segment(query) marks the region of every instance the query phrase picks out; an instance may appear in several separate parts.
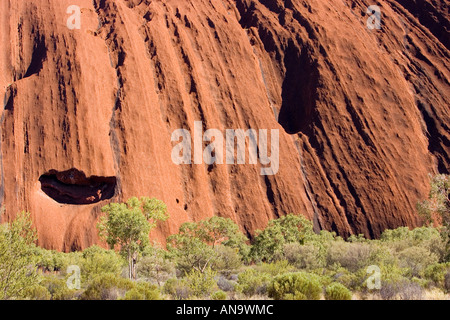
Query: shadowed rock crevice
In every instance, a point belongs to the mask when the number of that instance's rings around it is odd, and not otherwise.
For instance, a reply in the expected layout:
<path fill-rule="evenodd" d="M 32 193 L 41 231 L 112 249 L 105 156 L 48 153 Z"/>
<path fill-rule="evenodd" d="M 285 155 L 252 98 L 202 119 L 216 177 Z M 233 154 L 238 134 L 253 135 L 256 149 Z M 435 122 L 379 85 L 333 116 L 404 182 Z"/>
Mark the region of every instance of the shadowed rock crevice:
<path fill-rule="evenodd" d="M 117 181 L 116 177 L 106 177 L 92 176 L 88 178 L 83 172 L 76 169 L 72 169 L 62 172 L 52 170 L 38 178 L 41 183 L 41 189 L 51 198 L 57 202 L 62 204 L 79 205 L 85 205 L 97 203 L 101 201 L 110 199 L 114 197 Z"/>
<path fill-rule="evenodd" d="M 294 44 L 291 40 L 285 54 L 284 64 L 286 68 L 286 74 L 282 88 L 282 104 L 279 116 L 279 122 L 288 134 L 294 134 L 300 132 L 306 133 L 313 121 L 317 98 L 317 89 L 319 85 L 319 73 L 317 67 L 317 63 L 312 57 L 309 47 L 305 47 L 301 49 Z"/>

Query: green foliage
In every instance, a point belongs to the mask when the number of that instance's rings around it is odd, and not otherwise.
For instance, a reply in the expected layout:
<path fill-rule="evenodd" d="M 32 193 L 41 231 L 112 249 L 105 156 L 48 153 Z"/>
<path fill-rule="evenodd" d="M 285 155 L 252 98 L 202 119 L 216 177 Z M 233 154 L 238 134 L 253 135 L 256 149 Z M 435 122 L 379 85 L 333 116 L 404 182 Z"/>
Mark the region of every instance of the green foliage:
<path fill-rule="evenodd" d="M 220 263 L 218 260 L 221 254 L 226 254 L 222 251 L 214 249 L 220 245 L 237 250 L 243 259 L 248 253 L 248 247 L 245 243 L 247 240 L 238 227 L 232 220 L 219 217 L 212 217 L 212 218 L 196 222 L 190 222 L 182 224 L 177 234 L 168 237 L 167 242 L 167 246 L 169 250 L 176 259 L 178 268 L 186 274 L 193 270 L 202 272 L 216 263 Z"/>
<path fill-rule="evenodd" d="M 52 300 L 74 300 L 78 298 L 79 294 L 78 290 L 72 290 L 67 287 L 66 280 L 59 278 L 55 276 L 45 276 L 41 282 L 40 285 L 46 288 L 50 295 Z"/>
<path fill-rule="evenodd" d="M 47 288 L 39 284 L 26 288 L 24 292 L 24 297 L 25 297 L 30 300 L 51 300 L 51 295 Z"/>
<path fill-rule="evenodd" d="M 116 251 L 108 250 L 104 249 L 98 246 L 93 246 L 83 251 L 82 255 L 83 259 L 81 265 L 81 274 L 83 278 L 83 281 L 89 281 L 94 278 L 102 274 L 109 273 L 119 276 L 121 273 L 124 263 L 123 259 L 114 252 Z"/>
<path fill-rule="evenodd" d="M 268 286 L 270 282 L 272 277 L 268 273 L 259 272 L 252 268 L 250 268 L 238 274 L 238 287 L 240 291 L 249 297 L 256 295 L 261 295 L 266 294 L 267 290 L 267 286 Z"/>
<path fill-rule="evenodd" d="M 430 174 L 430 184 L 431 186 L 428 199 L 417 204 L 418 212 L 430 223 L 438 222 L 442 224 L 441 233 L 446 245 L 445 260 L 450 262 L 450 175 L 440 174 L 433 177 Z"/>
<path fill-rule="evenodd" d="M 326 287 L 325 294 L 325 299 L 328 300 L 351 300 L 352 298 L 352 294 L 350 290 L 340 283 L 335 282 Z"/>
<path fill-rule="evenodd" d="M 105 214 L 98 225 L 100 233 L 110 246 L 110 251 L 95 245 L 81 252 L 65 253 L 39 248 L 34 245 L 36 232 L 31 228 L 30 214 L 22 213 L 11 223 L 0 226 L 0 298 L 9 299 L 60 300 L 115 300 L 202 299 L 223 300 L 243 297 L 306 300 L 320 299 L 323 292 L 326 300 L 347 300 L 352 298 L 352 292 L 357 292 L 356 297 L 368 298 L 370 293 L 384 299 L 423 299 L 425 289 L 443 293 L 450 290 L 450 264 L 444 260 L 448 257 L 448 244 L 444 228 L 422 227 L 411 230 L 403 227 L 383 232 L 379 240 L 368 240 L 362 235 L 355 235 L 345 240 L 327 231 L 313 232 L 312 223 L 301 216 L 290 215 L 271 221 L 266 229 L 258 232 L 251 248 L 237 225 L 230 220 L 218 217 L 182 224 L 178 233 L 167 238 L 167 250 L 149 244 L 148 234 L 158 221 L 167 219 L 165 204 L 155 199 L 133 198 L 126 203 L 109 205 L 103 208 Z M 65 282 L 70 275 L 65 273 L 69 265 L 81 266 L 82 286 L 81 290 L 70 290 Z M 381 290 L 368 290 L 367 266 L 377 265 L 381 271 Z M 435 201 L 445 201 L 441 196 L 445 181 L 441 179 L 432 193 Z M 122 270 L 128 262 L 128 278 L 137 274 L 138 282 L 122 278 Z"/>
<path fill-rule="evenodd" d="M 257 231 L 250 253 L 251 257 L 255 260 L 272 261 L 277 259 L 283 256 L 283 248 L 286 243 L 298 243 L 303 244 L 314 237 L 312 222 L 302 216 L 290 214 L 275 220 L 271 220 L 266 228 L 262 231 Z"/>
<path fill-rule="evenodd" d="M 352 243 L 341 241 L 335 241 L 330 244 L 330 248 L 328 250 L 327 261 L 327 265 L 330 266 L 336 264 L 345 268 L 353 272 L 355 272 L 360 269 L 371 265 L 372 249 L 370 245 L 365 243 L 360 242 L 356 242 Z"/>
<path fill-rule="evenodd" d="M 0 226 L 0 300 L 21 298 L 25 296 L 28 289 L 30 290 L 38 284 L 38 279 L 33 253 L 34 242 L 37 238 L 36 231 L 32 228 L 32 224 L 30 214 L 26 212 L 21 212 L 12 223 L 6 224 Z"/>
<path fill-rule="evenodd" d="M 173 298 L 171 299 L 181 300 L 185 300 L 192 296 L 192 292 L 188 285 L 186 280 L 184 279 L 170 278 L 165 283 L 163 287 L 163 292 L 169 295 Z"/>
<path fill-rule="evenodd" d="M 36 246 L 33 250 L 33 254 L 36 260 L 36 266 L 44 271 L 53 272 L 58 272 L 66 269 L 69 264 L 68 257 L 66 254 L 53 250 L 46 250 Z"/>
<path fill-rule="evenodd" d="M 203 272 L 201 272 L 196 270 L 192 270 L 186 277 L 186 282 L 193 296 L 198 297 L 203 297 L 208 296 L 217 289 L 217 284 L 215 278 L 218 274 L 210 268 L 208 268 Z"/>
<path fill-rule="evenodd" d="M 217 257 L 212 263 L 212 269 L 226 274 L 230 274 L 231 272 L 235 271 L 241 267 L 243 263 L 239 254 L 239 250 L 236 248 L 229 247 L 222 245 L 217 245 L 214 249 L 216 253 Z"/>
<path fill-rule="evenodd" d="M 125 296 L 126 292 L 135 288 L 135 283 L 131 280 L 119 277 L 113 274 L 102 274 L 92 280 L 87 288 L 81 296 L 81 300 L 117 300 L 122 298 Z"/>
<path fill-rule="evenodd" d="M 161 300 L 160 292 L 158 288 L 154 285 L 144 282 L 140 282 L 135 285 L 135 287 L 128 291 L 126 293 L 123 299 L 124 300 Z"/>
<path fill-rule="evenodd" d="M 225 300 L 227 299 L 227 295 L 224 291 L 220 290 L 218 291 L 217 291 L 211 295 L 211 300 Z"/>
<path fill-rule="evenodd" d="M 171 255 L 176 262 L 178 268 L 182 273 L 187 274 L 193 270 L 202 272 L 212 265 L 217 257 L 217 253 L 212 247 L 195 237 L 181 233 L 181 234 L 172 235 L 167 240 L 167 247 Z"/>
<path fill-rule="evenodd" d="M 155 227 L 158 221 L 164 221 L 168 219 L 166 205 L 159 200 L 145 197 L 139 198 L 134 197 L 129 199 L 126 203 L 113 203 L 103 207 L 101 211 L 107 214 L 101 218 L 97 226 L 101 237 L 106 240 L 111 249 L 118 247 L 122 255 L 127 259 L 129 267 L 129 278 L 135 278 L 135 264 L 138 252 L 142 251 L 149 243 L 149 232 Z"/>
<path fill-rule="evenodd" d="M 419 247 L 411 247 L 405 249 L 398 253 L 398 257 L 400 261 L 399 266 L 403 268 L 407 268 L 411 272 L 411 276 L 419 276 L 422 272 L 427 266 L 432 265 L 438 263 L 438 257 L 425 248 Z"/>
<path fill-rule="evenodd" d="M 450 175 L 440 174 L 435 176 L 430 176 L 430 183 L 431 187 L 428 199 L 418 204 L 419 212 L 423 214 L 428 220 L 433 221 L 432 213 L 436 213 L 440 215 L 443 221 L 442 221 L 447 227 L 450 223 Z"/>
<path fill-rule="evenodd" d="M 173 262 L 168 259 L 167 254 L 164 250 L 157 248 L 149 247 L 144 251 L 143 256 L 140 260 L 137 265 L 137 272 L 138 278 L 149 282 L 154 283 L 160 286 L 167 280 L 175 275 L 175 266 Z"/>
<path fill-rule="evenodd" d="M 361 269 L 357 272 L 353 273 L 348 270 L 341 267 L 336 270 L 332 272 L 329 276 L 333 281 L 340 283 L 346 287 L 355 290 L 360 290 L 364 288 L 366 284 L 367 277 L 368 275 L 365 269 Z"/>
<path fill-rule="evenodd" d="M 437 286 L 443 289 L 446 289 L 445 282 L 446 276 L 450 271 L 450 263 L 437 263 L 427 266 L 423 273 L 425 278 L 431 281 Z"/>
<path fill-rule="evenodd" d="M 276 300 L 319 300 L 322 292 L 322 286 L 320 277 L 316 274 L 301 272 L 289 273 L 276 276 L 270 284 L 268 290 L 269 297 L 273 298 Z"/>
<path fill-rule="evenodd" d="M 288 261 L 284 260 L 279 260 L 281 261 L 277 261 L 269 263 L 264 263 L 260 264 L 255 267 L 255 270 L 259 272 L 259 273 L 268 274 L 272 277 L 276 276 L 277 275 L 294 271 L 294 266 L 290 265 Z"/>
<path fill-rule="evenodd" d="M 292 265 L 299 269 L 312 270 L 325 267 L 325 262 L 325 258 L 323 252 L 320 247 L 314 244 L 308 244 L 302 245 L 299 243 L 289 243 L 284 245 L 284 256 L 287 261 Z M 326 253 L 326 249 L 324 252 Z"/>

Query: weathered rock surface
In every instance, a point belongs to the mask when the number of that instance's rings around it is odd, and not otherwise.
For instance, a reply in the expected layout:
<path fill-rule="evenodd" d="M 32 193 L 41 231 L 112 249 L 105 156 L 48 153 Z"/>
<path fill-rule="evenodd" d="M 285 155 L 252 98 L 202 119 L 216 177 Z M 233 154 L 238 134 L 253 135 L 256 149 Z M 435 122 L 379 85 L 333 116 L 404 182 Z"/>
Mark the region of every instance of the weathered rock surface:
<path fill-rule="evenodd" d="M 380 0 L 382 30 L 367 28 L 367 7 L 374 3 L 358 0 L 288 0 L 93 0 L 5 0 L 0 2 L 0 86 L 4 94 L 4 106 L 1 117 L 1 176 L 0 199 L 6 209 L 3 219 L 12 219 L 19 210 L 30 210 L 37 227 L 40 245 L 57 250 L 82 249 L 98 241 L 95 225 L 102 206 L 111 201 L 121 201 L 133 196 L 157 197 L 167 203 L 171 218 L 154 232 L 154 237 L 161 240 L 178 229 L 181 223 L 217 215 L 233 218 L 248 235 L 266 225 L 269 219 L 292 212 L 305 215 L 314 221 L 316 227 L 335 231 L 344 236 L 360 233 L 376 238 L 385 228 L 419 225 L 414 203 L 428 195 L 428 173 L 448 173 L 450 165 L 449 50 L 449 3 L 443 0 Z M 171 158 L 173 130 L 182 128 L 193 131 L 194 121 L 202 121 L 206 129 L 280 129 L 280 169 L 275 176 L 260 176 L 260 165 L 175 165 Z M 81 29 L 68 29 L 69 5 L 81 6 Z"/>

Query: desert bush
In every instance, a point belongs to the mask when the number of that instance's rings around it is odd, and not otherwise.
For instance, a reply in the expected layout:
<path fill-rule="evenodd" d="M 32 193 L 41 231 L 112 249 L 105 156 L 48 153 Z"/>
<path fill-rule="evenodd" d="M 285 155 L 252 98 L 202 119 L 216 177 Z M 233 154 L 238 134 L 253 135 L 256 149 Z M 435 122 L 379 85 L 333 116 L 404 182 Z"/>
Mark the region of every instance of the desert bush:
<path fill-rule="evenodd" d="M 296 273 L 289 273 L 277 276 L 273 279 L 268 288 L 269 297 L 273 298 L 276 300 L 290 300 L 294 299 L 307 300 L 319 300 L 322 292 L 322 287 L 320 277 L 314 274 L 302 272 L 298 272 Z"/>
<path fill-rule="evenodd" d="M 442 225 L 440 231 L 442 239 L 445 244 L 445 253 L 442 261 L 446 262 L 450 262 L 450 175 L 443 174 L 439 174 L 435 176 L 430 175 L 430 186 L 431 186 L 428 199 L 417 204 L 417 207 L 419 214 L 426 218 L 427 222 L 431 224 L 437 222 Z"/>
<path fill-rule="evenodd" d="M 138 282 L 135 286 L 135 287 L 128 291 L 126 293 L 123 299 L 124 300 L 161 300 L 160 292 L 157 286 L 156 285 L 152 285 L 146 282 Z"/>
<path fill-rule="evenodd" d="M 399 300 L 397 299 L 406 300 L 418 300 L 422 299 L 423 293 L 423 289 L 420 284 L 407 278 L 399 278 L 395 280 L 382 280 L 381 284 L 381 288 L 378 292 L 382 300 Z"/>
<path fill-rule="evenodd" d="M 227 299 L 227 295 L 224 291 L 220 290 L 218 291 L 217 291 L 211 295 L 211 300 L 225 300 Z"/>
<path fill-rule="evenodd" d="M 187 285 L 190 289 L 191 293 L 196 297 L 201 297 L 208 296 L 217 289 L 217 284 L 215 278 L 218 274 L 216 272 L 209 268 L 202 272 L 195 270 L 193 270 L 185 277 Z"/>
<path fill-rule="evenodd" d="M 232 264 L 236 262 L 235 258 L 231 256 L 231 251 L 225 251 L 220 248 L 216 250 L 217 246 L 223 246 L 235 249 L 243 259 L 247 260 L 249 248 L 246 243 L 247 239 L 240 230 L 238 226 L 230 219 L 218 217 L 211 218 L 197 222 L 189 222 L 181 225 L 177 234 L 172 235 L 167 238 L 167 246 L 171 255 L 176 259 L 177 267 L 182 273 L 187 274 L 192 270 L 196 270 L 202 272 L 206 269 L 218 264 L 223 264 L 225 261 L 218 261 L 222 258 L 232 258 L 233 260 L 227 261 Z M 223 254 L 221 258 L 219 254 Z"/>
<path fill-rule="evenodd" d="M 112 250 L 107 250 L 102 248 L 98 246 L 92 246 L 92 247 L 85 249 L 82 254 L 83 258 L 81 262 L 81 275 L 83 281 L 89 281 L 94 278 L 100 275 L 109 273 L 114 275 L 119 276 L 125 264 L 122 258 L 118 255 Z"/>
<path fill-rule="evenodd" d="M 397 299 L 404 300 L 421 300 L 423 297 L 424 290 L 418 283 L 411 281 L 407 279 L 404 279 L 400 281 L 383 281 L 380 291 L 380 295 L 383 300 L 393 300 Z"/>
<path fill-rule="evenodd" d="M 25 291 L 24 295 L 27 299 L 34 300 L 51 300 L 51 295 L 47 288 L 39 284 L 36 285 L 25 289 Z"/>
<path fill-rule="evenodd" d="M 280 261 L 276 261 L 269 263 L 261 263 L 256 266 L 255 269 L 257 271 L 264 274 L 268 274 L 273 277 L 277 275 L 286 273 L 290 272 L 293 272 L 295 268 L 291 265 L 289 263 L 287 260 L 278 260 Z"/>
<path fill-rule="evenodd" d="M 449 273 L 450 271 L 450 263 L 435 263 L 437 264 L 433 264 L 426 267 L 423 273 L 425 279 L 432 281 L 434 285 L 440 288 L 445 289 L 445 277 L 448 271 Z"/>
<path fill-rule="evenodd" d="M 450 292 L 450 270 L 448 270 L 445 275 L 444 280 L 444 289 L 448 292 Z"/>
<path fill-rule="evenodd" d="M 117 277 L 117 275 L 109 273 L 100 275 L 93 279 L 87 288 L 81 296 L 81 300 L 117 300 L 124 297 L 127 291 L 131 290 L 135 287 L 135 283 L 128 279 Z"/>
<path fill-rule="evenodd" d="M 259 272 L 252 268 L 249 268 L 242 272 L 238 276 L 238 289 L 244 294 L 249 297 L 256 295 L 262 295 L 266 294 L 267 290 L 267 286 L 268 286 L 271 280 L 271 276 L 268 274 Z"/>
<path fill-rule="evenodd" d="M 216 258 L 212 264 L 212 269 L 226 274 L 229 274 L 235 271 L 241 267 L 243 263 L 242 264 L 241 256 L 239 253 L 239 249 L 225 246 L 223 245 L 219 245 L 214 248 L 216 254 Z"/>
<path fill-rule="evenodd" d="M 419 276 L 424 269 L 428 266 L 438 263 L 439 258 L 428 250 L 422 247 L 411 247 L 405 249 L 398 253 L 399 267 L 406 268 L 411 272 L 411 276 Z"/>
<path fill-rule="evenodd" d="M 314 236 L 312 222 L 306 219 L 304 216 L 289 214 L 278 219 L 269 221 L 268 226 L 263 231 L 258 230 L 250 251 L 250 255 L 254 261 L 264 261 L 268 262 L 276 260 L 283 257 L 283 248 L 286 243 L 298 243 L 303 244 Z"/>
<path fill-rule="evenodd" d="M 341 266 L 353 272 L 371 265 L 372 250 L 370 245 L 366 243 L 350 243 L 342 241 L 337 241 L 330 244 L 328 251 L 327 258 L 327 265 L 330 266 L 336 265 Z"/>
<path fill-rule="evenodd" d="M 351 291 L 342 284 L 340 283 L 335 282 L 326 287 L 325 294 L 325 299 L 328 300 L 350 300 L 352 299 L 352 295 Z"/>
<path fill-rule="evenodd" d="M 321 268 L 325 266 L 325 260 L 321 251 L 319 247 L 315 245 L 311 244 L 302 245 L 299 243 L 289 243 L 284 245 L 284 256 L 287 261 L 294 266 L 299 269 L 313 270 L 314 269 Z"/>
<path fill-rule="evenodd" d="M 38 247 L 33 250 L 33 255 L 35 256 L 36 262 L 36 266 L 42 270 L 50 272 L 61 271 L 65 270 L 69 264 L 68 258 L 66 254 L 52 250 L 48 250 Z"/>
<path fill-rule="evenodd" d="M 331 278 L 330 284 L 332 282 L 336 282 L 340 283 L 346 287 L 353 290 L 359 290 L 363 288 L 366 280 L 367 276 L 366 270 L 362 269 L 358 270 L 357 272 L 353 273 L 348 270 L 341 267 L 336 270 L 331 271 L 330 273 L 326 272 L 325 274 Z M 324 276 L 321 277 L 324 278 Z"/>
<path fill-rule="evenodd" d="M 382 244 L 384 249 L 392 249 L 395 254 L 403 251 L 412 247 L 420 247 L 429 251 L 437 257 L 439 261 L 443 261 L 446 253 L 446 243 L 440 234 L 438 229 L 429 227 L 423 227 L 410 230 L 406 226 L 392 230 L 387 230 L 382 233 L 380 243 Z"/>
<path fill-rule="evenodd" d="M 225 276 L 221 275 L 218 275 L 216 279 L 217 281 L 217 285 L 219 289 L 226 292 L 230 292 L 234 290 L 236 285 L 237 284 L 233 281 L 228 280 Z"/>
<path fill-rule="evenodd" d="M 169 278 L 165 283 L 163 287 L 163 292 L 169 295 L 173 298 L 171 299 L 180 300 L 184 300 L 188 299 L 192 296 L 192 292 L 185 279 Z"/>
<path fill-rule="evenodd" d="M 138 278 L 156 284 L 160 286 L 167 280 L 175 275 L 175 264 L 166 257 L 166 253 L 162 250 L 158 249 L 151 249 L 145 251 L 145 255 L 141 258 L 136 267 L 137 273 Z"/>
<path fill-rule="evenodd" d="M 58 278 L 57 276 L 45 276 L 41 282 L 41 286 L 45 287 L 51 295 L 51 300 L 74 300 L 78 298 L 79 294 L 76 290 L 68 289 L 65 279 Z"/>
<path fill-rule="evenodd" d="M 31 289 L 39 283 L 33 254 L 34 242 L 37 238 L 36 231 L 32 226 L 31 216 L 30 213 L 22 212 L 17 216 L 15 220 L 10 223 L 0 225 L 0 300 L 18 299 L 23 298 L 24 292 L 29 288 Z"/>

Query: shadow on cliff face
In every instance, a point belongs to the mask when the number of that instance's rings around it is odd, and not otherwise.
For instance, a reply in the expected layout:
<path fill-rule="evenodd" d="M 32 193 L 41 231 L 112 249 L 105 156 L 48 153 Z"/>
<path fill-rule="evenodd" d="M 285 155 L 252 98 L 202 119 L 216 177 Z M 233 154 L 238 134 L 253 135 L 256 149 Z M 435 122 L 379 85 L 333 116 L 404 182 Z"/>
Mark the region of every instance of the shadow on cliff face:
<path fill-rule="evenodd" d="M 62 172 L 52 170 L 40 177 L 41 187 L 42 191 L 55 201 L 62 204 L 81 205 L 95 204 L 101 201 L 110 199 L 114 197 L 116 188 L 117 180 L 115 177 L 103 177 L 93 176 L 88 178 L 83 172 L 76 169 L 72 169 Z"/>
<path fill-rule="evenodd" d="M 294 44 L 292 40 L 285 51 L 284 64 L 286 69 L 286 73 L 282 88 L 282 103 L 279 116 L 279 122 L 288 134 L 294 134 L 300 132 L 307 132 L 313 121 L 315 106 L 317 98 L 317 88 L 319 84 L 319 73 L 317 67 L 317 62 L 312 58 L 309 46 L 301 49 Z"/>

